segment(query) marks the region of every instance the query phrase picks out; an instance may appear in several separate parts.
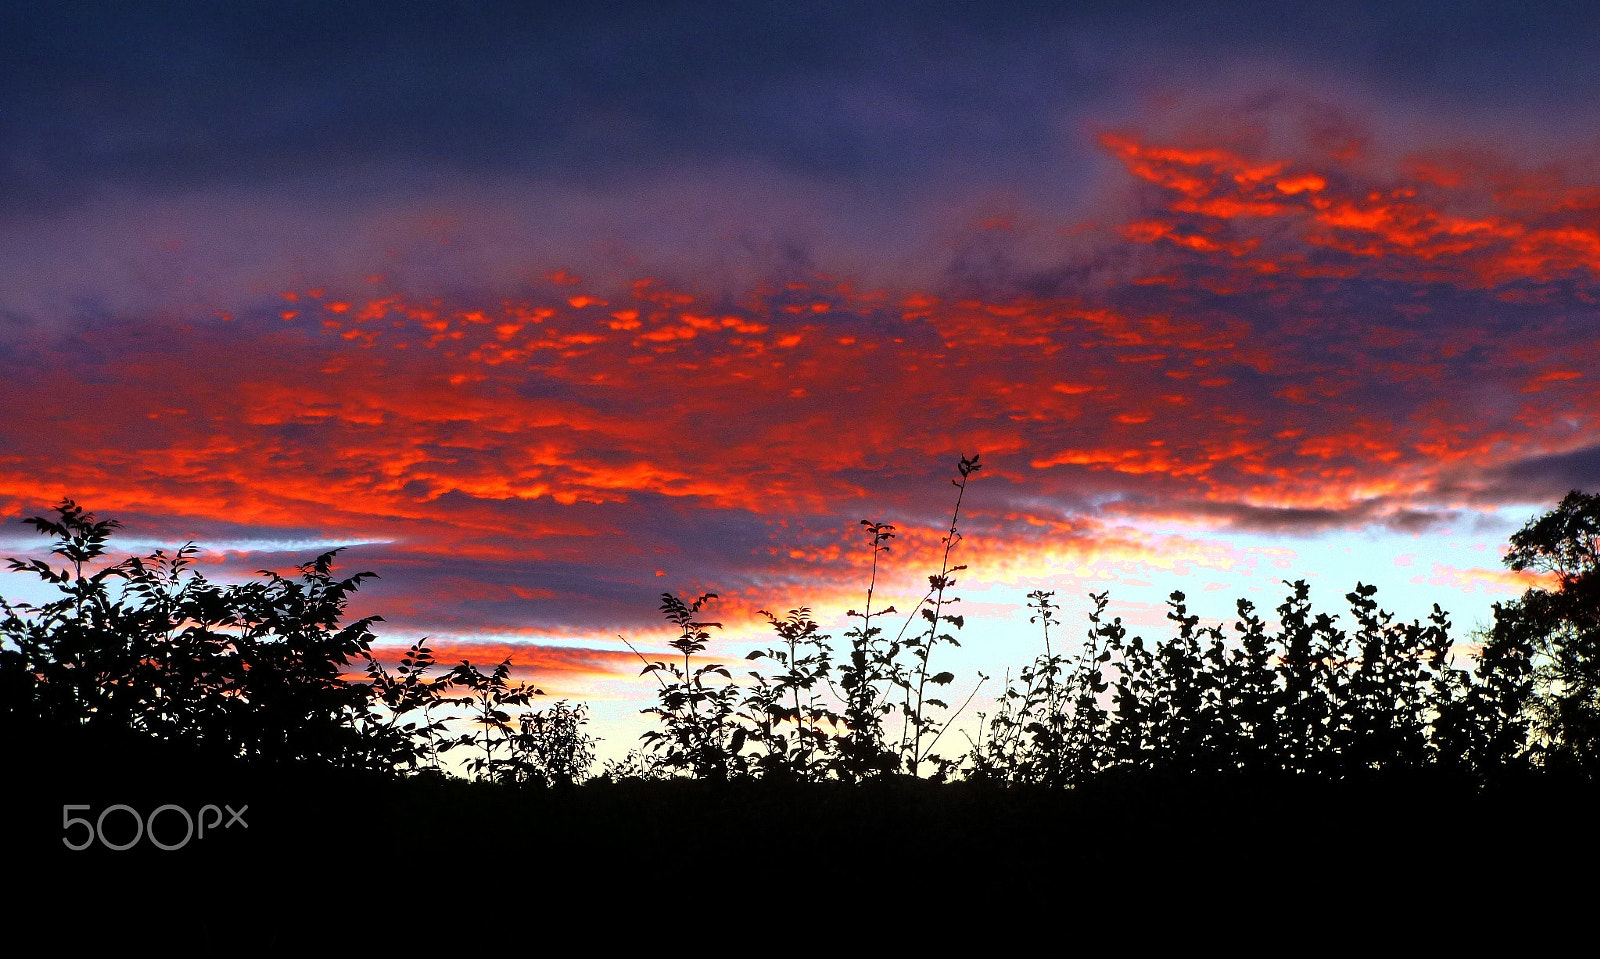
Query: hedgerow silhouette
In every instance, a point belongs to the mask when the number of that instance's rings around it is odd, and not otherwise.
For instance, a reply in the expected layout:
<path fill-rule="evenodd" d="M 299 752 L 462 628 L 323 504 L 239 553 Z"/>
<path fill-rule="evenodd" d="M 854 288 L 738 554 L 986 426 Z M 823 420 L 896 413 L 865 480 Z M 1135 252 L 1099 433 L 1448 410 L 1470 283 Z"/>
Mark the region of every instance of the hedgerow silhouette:
<path fill-rule="evenodd" d="M 851 609 L 841 659 L 807 607 L 763 613 L 777 640 L 750 655 L 744 683 L 722 662 L 700 661 L 718 624 L 703 617 L 716 593 L 688 601 L 663 592 L 659 610 L 680 635 L 669 644 L 682 660 L 642 660 L 659 685 L 642 748 L 605 767 L 602 778 L 851 783 L 918 776 L 1017 786 L 1070 787 L 1128 771 L 1194 776 L 1263 775 L 1348 780 L 1403 771 L 1436 770 L 1482 782 L 1514 770 L 1559 768 L 1594 777 L 1600 701 L 1600 574 L 1596 574 L 1600 497 L 1577 492 L 1513 537 L 1508 565 L 1554 572 L 1559 585 L 1499 606 L 1475 656 L 1459 661 L 1448 615 L 1436 605 L 1426 621 L 1398 622 L 1363 583 L 1346 595 L 1348 621 L 1314 610 L 1306 582 L 1290 581 L 1273 625 L 1241 598 L 1231 628 L 1202 624 L 1178 591 L 1167 600 L 1172 638 L 1149 643 L 1108 613 L 1109 595 L 1092 593 L 1088 628 L 1075 654 L 1061 650 L 1055 592 L 1035 589 L 1028 600 L 1044 651 L 1006 683 L 957 756 L 935 751 L 978 688 L 959 705 L 931 694 L 956 678 L 933 667 L 933 652 L 966 626 L 952 608 L 961 505 L 980 463 L 977 455 L 959 460 L 955 509 L 927 592 L 891 639 L 879 623 L 896 608 L 875 605 L 878 576 L 896 527 L 862 519 L 872 560 L 862 610 Z M 372 573 L 335 577 L 336 549 L 298 567 L 293 578 L 262 570 L 260 580 L 232 586 L 210 583 L 193 568 L 194 546 L 111 563 L 104 556 L 117 522 L 101 521 L 68 499 L 49 517 L 27 519 L 67 565 L 11 559 L 12 570 L 37 574 L 60 598 L 39 605 L 0 603 L 0 717 L 13 732 L 57 728 L 134 733 L 222 758 L 257 764 L 309 763 L 400 776 L 443 778 L 446 754 L 460 750 L 471 779 L 513 786 L 573 785 L 593 775 L 595 745 L 583 703 L 533 709 L 538 687 L 512 680 L 509 658 L 486 674 L 468 661 L 441 672 L 425 639 L 412 645 L 392 672 L 373 655 L 375 615 L 341 624 L 350 597 Z M 360 662 L 366 681 L 345 678 Z"/>
<path fill-rule="evenodd" d="M 805 669 L 770 677 L 752 671 L 753 685 L 741 689 L 723 666 L 690 663 L 705 645 L 688 650 L 674 676 L 694 676 L 696 700 L 722 704 L 699 721 L 716 727 L 691 741 L 722 744 L 723 754 L 686 763 L 670 752 L 665 763 L 648 768 L 643 753 L 612 769 L 615 775 L 658 776 L 684 770 L 715 770 L 715 775 L 853 782 L 901 774 L 916 776 L 923 763 L 934 762 L 933 778 L 1050 786 L 1078 786 L 1106 773 L 1134 771 L 1186 775 L 1283 775 L 1336 780 L 1431 768 L 1482 780 L 1540 762 L 1526 735 L 1541 696 L 1533 683 L 1538 641 L 1503 609 L 1474 663 L 1459 663 L 1448 616 L 1437 604 L 1426 621 L 1401 622 L 1377 604 L 1375 586 L 1359 584 L 1345 596 L 1353 629 L 1312 607 L 1308 584 L 1290 580 L 1272 630 L 1250 601 L 1239 599 L 1232 629 L 1203 625 L 1178 591 L 1167 600 L 1176 635 L 1154 644 L 1129 633 L 1120 618 L 1108 616 L 1109 594 L 1093 594 L 1088 633 L 1079 654 L 1068 658 L 1051 647 L 1051 629 L 1059 626 L 1052 590 L 1029 595 L 1030 621 L 1039 625 L 1045 652 L 1011 679 L 961 757 L 936 756 L 932 749 L 960 711 L 926 694 L 927 686 L 951 684 L 954 675 L 929 670 L 929 652 L 965 623 L 946 611 L 955 571 L 950 552 L 959 541 L 959 496 L 937 573 L 929 577 L 930 588 L 893 640 L 874 621 L 896 610 L 873 607 L 881 561 L 896 533 L 892 525 L 862 519 L 872 558 L 863 611 L 849 610 L 849 658 L 835 663 L 829 637 L 818 632 L 805 607 L 784 620 L 765 614 L 783 639 L 806 642 Z M 660 705 L 645 710 L 662 718 L 668 731 L 645 734 L 650 747 L 686 741 L 682 683 L 662 685 Z M 802 659 L 793 641 L 788 650 L 752 652 L 785 668 Z M 979 464 L 975 456 L 958 464 L 960 495 Z M 662 609 L 680 626 L 682 601 L 664 593 Z M 887 736 L 883 719 L 898 710 L 902 720 L 898 743 Z M 788 689 L 797 697 L 789 709 L 774 708 L 775 694 Z M 820 680 L 836 693 L 832 702 L 816 697 Z M 794 762 L 791 743 L 805 742 L 804 762 Z M 907 639 L 908 626 L 920 617 L 928 628 Z"/>

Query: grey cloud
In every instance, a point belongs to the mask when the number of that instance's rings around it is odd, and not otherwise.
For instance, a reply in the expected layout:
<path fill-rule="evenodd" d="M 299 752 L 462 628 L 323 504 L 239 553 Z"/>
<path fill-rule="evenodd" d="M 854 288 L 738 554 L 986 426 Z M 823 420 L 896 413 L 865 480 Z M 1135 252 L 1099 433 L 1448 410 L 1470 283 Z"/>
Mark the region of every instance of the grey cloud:
<path fill-rule="evenodd" d="M 1557 502 L 1568 492 L 1575 489 L 1590 492 L 1600 490 L 1600 446 L 1592 446 L 1563 453 L 1532 457 L 1507 464 L 1486 472 L 1479 481 L 1478 499 L 1487 502 Z"/>

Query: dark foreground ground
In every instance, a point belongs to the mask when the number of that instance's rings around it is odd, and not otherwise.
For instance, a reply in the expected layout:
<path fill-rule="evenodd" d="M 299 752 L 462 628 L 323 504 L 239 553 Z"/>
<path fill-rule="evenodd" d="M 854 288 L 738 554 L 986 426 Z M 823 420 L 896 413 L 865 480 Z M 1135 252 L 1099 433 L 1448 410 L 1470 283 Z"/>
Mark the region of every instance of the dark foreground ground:
<path fill-rule="evenodd" d="M 1256 935 L 1268 947 L 1279 929 L 1347 928 L 1377 918 L 1430 925 L 1454 916 L 1457 930 L 1483 928 L 1578 901 L 1595 914 L 1600 843 L 1600 792 L 1590 785 L 1530 777 L 1483 788 L 1436 777 L 1386 777 L 1358 783 L 1110 777 L 1088 788 L 1056 792 L 906 781 L 861 786 L 601 782 L 564 790 L 518 791 L 458 782 L 389 781 L 322 770 L 267 770 L 207 764 L 141 743 L 33 742 L 6 748 L 4 869 L 18 891 L 7 898 L 6 923 L 77 945 L 146 943 L 212 952 L 246 940 L 253 951 L 289 948 L 311 936 L 332 936 L 364 951 L 423 952 L 422 943 L 506 942 L 553 935 L 585 941 L 807 941 L 870 926 L 866 941 L 890 942 L 905 928 L 934 943 L 962 931 L 1093 925 L 1101 933 L 1116 916 L 1125 934 Z M 1160 928 L 1181 912 L 1183 928 Z"/>

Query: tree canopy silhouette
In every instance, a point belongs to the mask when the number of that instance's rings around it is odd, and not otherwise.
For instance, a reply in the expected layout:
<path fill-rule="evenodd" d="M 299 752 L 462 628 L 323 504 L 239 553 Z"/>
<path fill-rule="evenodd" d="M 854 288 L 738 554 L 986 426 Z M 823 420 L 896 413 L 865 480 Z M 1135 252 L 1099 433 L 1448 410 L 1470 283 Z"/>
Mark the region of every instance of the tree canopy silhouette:
<path fill-rule="evenodd" d="M 1530 570 L 1555 576 L 1555 589 L 1529 588 L 1520 599 L 1497 606 L 1492 642 L 1498 651 L 1531 662 L 1533 684 L 1529 704 L 1537 755 L 1547 765 L 1580 769 L 1590 777 L 1600 771 L 1600 495 L 1571 490 L 1552 511 L 1531 521 L 1511 537 L 1505 564 L 1514 571 Z"/>
<path fill-rule="evenodd" d="M 0 603 L 0 636 L 9 642 L 0 659 L 0 709 L 9 719 L 108 732 L 134 731 L 216 755 L 274 763 L 307 760 L 343 765 L 385 764 L 394 758 L 374 755 L 359 723 L 351 721 L 367 707 L 367 690 L 342 680 L 349 663 L 369 653 L 375 615 L 341 625 L 348 599 L 370 572 L 337 579 L 332 572 L 337 549 L 297 567 L 295 579 L 264 569 L 262 580 L 239 585 L 212 584 L 193 568 L 194 546 L 109 563 L 103 557 L 116 520 L 100 521 L 69 499 L 55 507 L 56 518 L 34 517 L 24 521 L 55 540 L 51 552 L 68 562 L 60 569 L 41 559 L 9 561 L 13 571 L 34 573 L 58 590 L 61 598 L 39 605 Z"/>
<path fill-rule="evenodd" d="M 27 734 L 69 729 L 100 736 L 139 734 L 218 758 L 276 765 L 299 762 L 388 773 L 441 772 L 440 754 L 468 746 L 468 766 L 483 777 L 514 783 L 570 782 L 584 777 L 592 757 L 592 739 L 582 732 L 587 710 L 562 703 L 550 711 L 511 716 L 502 706 L 527 706 L 538 689 L 508 682 L 510 659 L 486 676 L 467 661 L 440 677 L 427 675 L 436 665 L 425 639 L 410 646 L 393 674 L 373 655 L 375 614 L 344 623 L 349 599 L 372 572 L 335 576 L 336 548 L 296 567 L 291 577 L 266 569 L 255 582 L 214 584 L 194 569 L 195 546 L 112 562 L 104 555 L 117 521 L 100 520 L 69 499 L 61 502 L 52 516 L 23 520 L 53 540 L 51 554 L 67 561 L 60 568 L 42 559 L 8 561 L 12 571 L 34 573 L 60 596 L 41 605 L 0 601 L 0 721 Z M 477 732 L 451 733 L 444 715 L 452 708 L 471 708 Z M 357 665 L 364 665 L 367 682 L 350 681 Z"/>

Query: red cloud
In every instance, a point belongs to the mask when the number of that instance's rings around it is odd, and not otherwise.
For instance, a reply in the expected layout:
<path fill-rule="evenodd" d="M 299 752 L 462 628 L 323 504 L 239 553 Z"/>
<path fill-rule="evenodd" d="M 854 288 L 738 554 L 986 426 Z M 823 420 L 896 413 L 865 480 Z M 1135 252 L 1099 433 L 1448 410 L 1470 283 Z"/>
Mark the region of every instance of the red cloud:
<path fill-rule="evenodd" d="M 1101 140 L 1143 189 L 1123 222 L 1102 233 L 1092 256 L 1132 264 L 1117 285 L 1022 282 L 993 290 L 866 290 L 822 276 L 714 296 L 649 277 L 602 289 L 547 264 L 545 294 L 422 299 L 359 280 L 227 305 L 228 320 L 149 318 L 39 338 L 8 386 L 0 507 L 16 516 L 70 494 L 105 515 L 134 514 L 388 540 L 395 560 L 437 570 L 459 561 L 519 570 L 517 584 L 396 597 L 401 608 L 475 607 L 513 620 L 547 613 L 575 586 L 521 576 L 541 564 L 596 570 L 627 560 L 642 581 L 671 566 L 674 544 L 653 539 L 632 509 L 701 515 L 710 530 L 724 517 L 794 518 L 813 530 L 839 531 L 863 516 L 943 510 L 917 499 L 962 451 L 982 450 L 987 466 L 971 517 L 990 531 L 993 554 L 1050 555 L 1037 531 L 1064 521 L 1094 528 L 1056 553 L 1153 557 L 1151 540 L 1093 524 L 1094 501 L 1157 518 L 1185 512 L 1199 522 L 1359 523 L 1463 502 L 1462 477 L 1517 460 L 1600 444 L 1600 398 L 1590 385 L 1600 357 L 1592 316 L 1600 254 L 1600 190 L 1476 157 L 1445 153 L 1410 158 L 1387 172 L 1347 149 L 1269 155 L 1207 142 L 1160 142 L 1126 131 Z M 843 584 L 858 579 L 861 556 L 847 545 L 800 543 L 797 533 L 727 546 L 727 563 Z M 543 649 L 540 669 L 612 671 L 616 658 L 569 660 Z"/>

